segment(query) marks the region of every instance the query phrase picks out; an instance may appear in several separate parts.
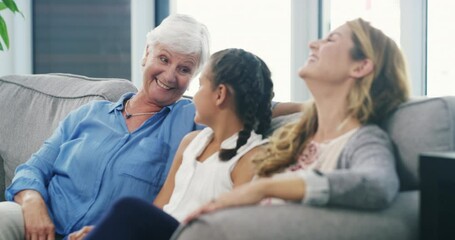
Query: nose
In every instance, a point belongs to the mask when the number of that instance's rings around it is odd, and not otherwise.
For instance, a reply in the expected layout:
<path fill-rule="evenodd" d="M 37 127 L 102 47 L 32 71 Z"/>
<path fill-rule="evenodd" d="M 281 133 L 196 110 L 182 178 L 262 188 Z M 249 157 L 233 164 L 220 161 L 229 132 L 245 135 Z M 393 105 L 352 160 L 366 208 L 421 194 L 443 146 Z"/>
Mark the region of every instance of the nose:
<path fill-rule="evenodd" d="M 319 45 L 319 40 L 314 40 L 309 43 L 309 48 L 313 50 L 317 48 Z"/>
<path fill-rule="evenodd" d="M 176 81 L 176 73 L 177 69 L 172 67 L 168 67 L 162 74 L 162 76 L 167 83 L 175 83 Z"/>

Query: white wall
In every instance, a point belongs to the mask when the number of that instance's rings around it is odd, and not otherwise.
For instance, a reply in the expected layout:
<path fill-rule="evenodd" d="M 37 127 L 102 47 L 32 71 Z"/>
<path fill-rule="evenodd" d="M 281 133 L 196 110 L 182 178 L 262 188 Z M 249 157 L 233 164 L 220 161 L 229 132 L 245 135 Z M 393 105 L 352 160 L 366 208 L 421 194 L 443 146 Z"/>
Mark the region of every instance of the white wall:
<path fill-rule="evenodd" d="M 304 64 L 309 55 L 309 50 L 308 46 L 309 42 L 318 38 L 318 12 L 319 14 L 318 0 L 308 0 L 304 1 L 298 0 L 293 0 L 291 9 L 292 13 L 291 44 L 291 90 L 290 88 L 291 101 L 298 102 L 303 102 L 312 97 L 304 82 L 298 75 L 298 71 Z"/>
<path fill-rule="evenodd" d="M 143 1 L 131 0 L 131 75 L 132 73 L 131 80 L 134 85 L 138 88 L 142 86 L 142 78 L 141 61 L 143 54 L 146 42 L 146 34 L 153 28 L 155 24 L 154 19 L 154 1 Z"/>
<path fill-rule="evenodd" d="M 426 29 L 426 0 L 400 0 L 401 8 L 401 47 L 407 61 L 407 65 L 410 79 L 411 79 L 411 88 L 413 96 L 418 96 L 425 95 L 426 91 L 426 73 L 427 69 L 426 62 L 427 58 L 426 49 L 427 30 Z"/>

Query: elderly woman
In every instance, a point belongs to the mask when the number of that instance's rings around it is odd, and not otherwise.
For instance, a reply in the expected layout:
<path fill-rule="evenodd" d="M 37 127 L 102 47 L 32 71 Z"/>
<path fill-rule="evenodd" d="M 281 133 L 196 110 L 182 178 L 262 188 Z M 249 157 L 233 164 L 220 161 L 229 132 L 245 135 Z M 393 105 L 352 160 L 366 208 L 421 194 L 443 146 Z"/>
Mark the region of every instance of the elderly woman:
<path fill-rule="evenodd" d="M 194 76 L 199 72 L 209 56 L 209 35 L 206 27 L 189 16 L 175 15 L 164 20 L 161 25 L 152 30 L 147 37 L 147 45 L 142 63 L 143 71 L 143 85 L 137 94 L 129 93 L 121 97 L 118 102 L 94 101 L 70 113 L 60 124 L 53 134 L 29 160 L 17 168 L 15 177 L 6 192 L 6 199 L 18 203 L 8 208 L 11 226 L 0 226 L 0 232 L 9 239 L 54 239 L 54 233 L 64 236 L 86 225 L 93 224 L 114 201 L 125 196 L 133 196 L 150 201 L 155 198 L 165 180 L 175 153 L 183 136 L 199 127 L 193 122 L 195 110 L 191 101 L 180 99 Z M 7 215 L 0 211 L 2 218 Z"/>

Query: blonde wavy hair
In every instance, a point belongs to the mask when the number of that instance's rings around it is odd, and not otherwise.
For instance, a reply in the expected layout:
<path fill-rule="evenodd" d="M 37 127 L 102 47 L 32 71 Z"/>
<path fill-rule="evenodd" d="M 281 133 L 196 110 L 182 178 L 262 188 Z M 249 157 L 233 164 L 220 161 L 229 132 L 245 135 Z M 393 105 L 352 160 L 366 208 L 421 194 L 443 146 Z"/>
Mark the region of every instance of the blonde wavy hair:
<path fill-rule="evenodd" d="M 402 53 L 394 41 L 387 36 L 381 31 L 373 27 L 361 18 L 346 22 L 352 32 L 351 36 L 354 46 L 350 51 L 351 59 L 356 60 L 370 59 L 375 67 L 372 72 L 357 81 L 347 97 L 347 114 L 356 119 L 362 124 L 374 123 L 379 124 L 388 116 L 402 103 L 409 98 L 409 85 L 405 61 Z M 317 110 L 313 101 L 304 104 L 302 117 L 299 121 L 285 125 L 276 131 L 270 138 L 270 142 L 267 146 L 265 153 L 255 160 L 259 176 L 269 176 L 286 168 L 295 163 L 297 154 L 302 151 L 314 135 L 318 127 Z"/>

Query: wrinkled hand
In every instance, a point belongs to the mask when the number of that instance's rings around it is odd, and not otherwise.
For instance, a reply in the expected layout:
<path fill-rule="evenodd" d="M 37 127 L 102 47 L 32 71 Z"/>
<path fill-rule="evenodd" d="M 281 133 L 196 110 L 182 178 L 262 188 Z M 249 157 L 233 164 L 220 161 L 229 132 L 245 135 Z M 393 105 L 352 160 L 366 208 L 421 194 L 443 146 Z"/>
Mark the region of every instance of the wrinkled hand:
<path fill-rule="evenodd" d="M 85 226 L 78 231 L 71 233 L 68 237 L 69 240 L 83 240 L 94 227 L 95 226 Z"/>
<path fill-rule="evenodd" d="M 46 205 L 41 197 L 27 199 L 27 200 L 22 203 L 22 208 L 24 217 L 25 227 L 25 240 L 54 240 L 55 236 L 55 227 L 49 216 L 49 214 Z"/>
<path fill-rule="evenodd" d="M 259 203 L 265 196 L 263 192 L 263 185 L 261 181 L 257 181 L 242 185 L 229 192 L 222 194 L 216 199 L 204 205 L 197 210 L 190 214 L 184 221 L 185 224 L 195 219 L 204 214 L 208 213 L 225 208 L 247 205 L 251 205 Z"/>

